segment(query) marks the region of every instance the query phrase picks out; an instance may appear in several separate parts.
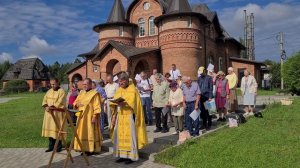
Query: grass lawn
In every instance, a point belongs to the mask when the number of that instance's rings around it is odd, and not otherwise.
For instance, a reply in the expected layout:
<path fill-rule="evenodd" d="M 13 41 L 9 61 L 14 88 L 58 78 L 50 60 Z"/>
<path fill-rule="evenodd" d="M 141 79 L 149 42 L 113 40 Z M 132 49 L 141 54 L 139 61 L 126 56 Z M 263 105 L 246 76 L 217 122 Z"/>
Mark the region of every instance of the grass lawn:
<path fill-rule="evenodd" d="M 44 111 L 41 106 L 42 100 L 45 93 L 20 93 L 22 94 L 17 94 L 5 96 L 2 97 L 22 97 L 21 99 L 13 100 L 6 103 L 0 104 L 0 137 L 0 148 L 20 148 L 43 147 L 47 148 L 48 142 L 48 138 L 42 138 L 41 135 L 42 124 L 43 122 Z"/>
<path fill-rule="evenodd" d="M 260 119 L 252 118 L 245 124 L 237 128 L 224 128 L 216 132 L 198 139 L 189 140 L 182 145 L 171 148 L 155 156 L 155 161 L 165 164 L 171 165 L 179 168 L 183 167 L 192 168 L 218 168 L 223 167 L 246 168 L 260 167 L 269 168 L 283 168 L 300 167 L 300 109 L 300 100 L 297 98 L 292 106 L 282 106 L 278 104 L 269 106 L 264 113 L 264 118 Z"/>

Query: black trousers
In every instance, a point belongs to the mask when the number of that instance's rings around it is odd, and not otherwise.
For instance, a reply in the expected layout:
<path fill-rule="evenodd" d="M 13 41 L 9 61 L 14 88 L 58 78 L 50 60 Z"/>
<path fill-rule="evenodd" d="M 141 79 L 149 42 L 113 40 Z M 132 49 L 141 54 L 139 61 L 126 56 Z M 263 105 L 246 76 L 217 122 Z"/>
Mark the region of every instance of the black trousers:
<path fill-rule="evenodd" d="M 168 129 L 167 120 L 168 122 L 168 114 L 164 115 L 162 111 L 163 108 L 154 107 L 155 113 L 156 125 L 157 129 Z M 163 127 L 161 127 L 161 124 L 163 124 Z"/>
<path fill-rule="evenodd" d="M 49 144 L 48 149 L 53 150 L 54 148 L 54 144 L 55 146 L 56 139 L 50 137 L 49 140 Z M 62 148 L 62 141 L 60 140 L 58 144 L 57 150 L 61 150 Z"/>
<path fill-rule="evenodd" d="M 212 126 L 212 116 L 210 116 L 208 110 L 206 110 L 204 104 L 208 99 L 206 96 L 201 95 L 200 102 L 200 108 L 201 112 L 200 116 L 203 122 L 202 123 L 202 127 L 207 128 Z"/>

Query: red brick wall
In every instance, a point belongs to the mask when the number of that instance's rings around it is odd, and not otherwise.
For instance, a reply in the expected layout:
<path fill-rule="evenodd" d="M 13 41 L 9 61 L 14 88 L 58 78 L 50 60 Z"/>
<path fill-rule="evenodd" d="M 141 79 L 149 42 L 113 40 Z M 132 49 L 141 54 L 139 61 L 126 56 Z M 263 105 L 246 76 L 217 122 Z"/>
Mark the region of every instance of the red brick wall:
<path fill-rule="evenodd" d="M 113 73 L 116 73 L 120 71 L 128 71 L 128 63 L 127 58 L 124 57 L 120 52 L 113 48 L 111 48 L 105 52 L 102 56 L 102 57 L 95 61 L 94 64 L 96 64 L 100 66 L 100 75 L 102 79 L 105 79 L 107 74 L 110 73 L 112 73 L 111 68 L 113 71 Z M 115 63 L 119 61 L 119 65 Z"/>
<path fill-rule="evenodd" d="M 27 82 L 29 86 L 29 90 L 30 92 L 34 91 L 34 81 L 32 80 L 27 80 Z"/>
<path fill-rule="evenodd" d="M 194 79 L 198 78 L 197 77 L 197 71 L 199 67 L 205 60 L 200 48 L 203 35 L 200 31 L 196 29 L 182 28 L 173 29 L 165 30 L 160 33 L 160 42 L 162 58 L 162 67 L 163 73 L 168 73 L 171 68 L 171 64 L 176 64 L 178 69 L 180 69 L 181 73 L 185 76 L 189 76 Z"/>
<path fill-rule="evenodd" d="M 135 35 L 136 39 L 136 46 L 139 47 L 157 47 L 158 45 L 158 35 L 157 37 L 158 32 L 158 28 L 159 27 L 155 26 L 155 31 L 156 35 L 152 36 L 149 36 L 149 19 L 152 15 L 155 18 L 161 15 L 162 15 L 162 10 L 159 3 L 155 0 L 140 0 L 140 1 L 136 3 L 136 4 L 132 9 L 130 13 L 129 19 L 130 23 L 133 23 L 138 25 L 138 20 L 141 18 L 143 18 L 145 22 L 145 36 L 143 37 L 139 37 L 139 29 L 136 29 Z M 143 4 L 146 2 L 148 2 L 150 3 L 150 7 L 148 10 L 144 10 Z"/>
<path fill-rule="evenodd" d="M 72 82 L 72 79 L 74 75 L 79 74 L 81 75 L 82 79 L 85 79 L 87 77 L 86 74 L 86 67 L 84 64 L 83 66 L 72 72 L 73 73 L 68 74 L 68 78 L 70 83 Z"/>
<path fill-rule="evenodd" d="M 134 28 L 130 26 L 123 26 L 123 36 L 120 36 L 119 34 L 119 30 L 120 26 L 108 26 L 110 27 L 105 27 L 100 30 L 99 37 L 99 46 L 100 50 L 109 40 L 114 40 L 122 43 L 128 45 L 134 45 L 134 41 L 133 30 Z"/>
<path fill-rule="evenodd" d="M 137 73 L 141 73 L 137 71 L 137 68 L 138 64 L 145 66 L 140 70 L 147 72 L 149 78 L 153 71 L 153 69 L 158 69 L 159 73 L 161 69 L 161 57 L 159 53 L 151 52 L 153 53 L 148 53 L 143 55 L 143 56 L 134 57 L 129 63 L 129 67 L 132 67 L 129 69 L 129 73 L 132 78 L 134 78 L 136 74 Z"/>
<path fill-rule="evenodd" d="M 260 71 L 260 67 L 261 66 L 250 63 L 239 62 L 235 61 L 231 61 L 231 64 L 234 69 L 234 70 L 238 76 L 239 71 L 237 70 L 241 69 L 245 69 L 244 68 L 248 69 L 252 76 L 254 76 L 257 81 L 257 82 L 260 88 L 262 81 L 261 83 L 262 79 L 262 76 L 260 75 L 262 75 Z M 240 78 L 239 76 L 239 83 L 241 79 Z"/>

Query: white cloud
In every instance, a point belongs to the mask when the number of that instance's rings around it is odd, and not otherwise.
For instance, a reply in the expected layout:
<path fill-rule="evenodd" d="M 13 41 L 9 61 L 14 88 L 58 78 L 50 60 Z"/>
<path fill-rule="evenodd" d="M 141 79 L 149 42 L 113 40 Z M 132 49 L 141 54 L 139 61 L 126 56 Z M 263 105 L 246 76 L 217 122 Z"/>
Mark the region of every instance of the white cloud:
<path fill-rule="evenodd" d="M 254 13 L 255 17 L 255 29 L 256 51 L 256 56 L 258 60 L 263 60 L 267 58 L 275 60 L 279 60 L 279 55 L 280 53 L 278 41 L 276 38 L 277 32 L 283 31 L 285 35 L 285 48 L 288 54 L 291 55 L 296 52 L 300 50 L 300 29 L 298 29 L 300 26 L 300 5 L 294 5 L 275 3 L 270 3 L 264 6 L 259 5 L 251 3 L 245 6 L 232 8 L 226 8 L 222 10 L 219 14 L 220 20 L 222 24 L 229 33 L 236 38 L 243 37 L 244 25 L 244 10 L 247 10 L 248 14 Z"/>
<path fill-rule="evenodd" d="M 74 57 L 82 52 L 86 52 L 92 48 L 97 42 L 97 33 L 93 32 L 92 28 L 95 24 L 87 20 L 87 14 L 83 14 L 85 11 L 78 7 L 64 5 L 64 3 L 51 5 L 38 1 L 30 1 L 20 1 L 0 2 L 0 25 L 1 29 L 0 34 L 0 50 L 5 48 L 8 46 L 16 46 L 22 54 L 43 56 L 49 54 L 59 54 L 63 56 L 68 56 L 73 55 Z M 47 44 L 50 40 L 52 45 Z M 43 39 L 39 39 L 38 37 L 43 37 Z M 53 52 L 55 48 L 57 52 Z M 96 16 L 100 18 L 102 16 Z"/>
<path fill-rule="evenodd" d="M 0 63 L 2 63 L 6 61 L 13 62 L 13 58 L 9 53 L 3 52 L 0 54 Z"/>
<path fill-rule="evenodd" d="M 20 51 L 27 56 L 33 56 L 31 55 L 37 56 L 41 56 L 54 54 L 57 50 L 54 45 L 49 45 L 47 41 L 36 36 L 32 36 L 30 39 L 25 45 L 20 47 Z"/>

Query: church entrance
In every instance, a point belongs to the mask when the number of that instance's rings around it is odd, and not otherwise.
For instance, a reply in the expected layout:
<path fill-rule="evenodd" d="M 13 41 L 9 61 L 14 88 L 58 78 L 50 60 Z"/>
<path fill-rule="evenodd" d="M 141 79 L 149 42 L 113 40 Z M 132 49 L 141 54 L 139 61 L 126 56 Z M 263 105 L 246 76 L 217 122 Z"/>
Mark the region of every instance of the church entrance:
<path fill-rule="evenodd" d="M 134 76 L 137 74 L 141 73 L 143 71 L 147 73 L 148 77 L 152 76 L 151 75 L 151 74 L 148 62 L 145 60 L 140 60 L 136 65 L 135 69 L 134 70 Z"/>
<path fill-rule="evenodd" d="M 121 73 L 121 65 L 119 61 L 115 59 L 113 59 L 109 61 L 106 66 L 106 73 L 109 74 L 115 75 L 119 73 L 120 71 Z"/>

